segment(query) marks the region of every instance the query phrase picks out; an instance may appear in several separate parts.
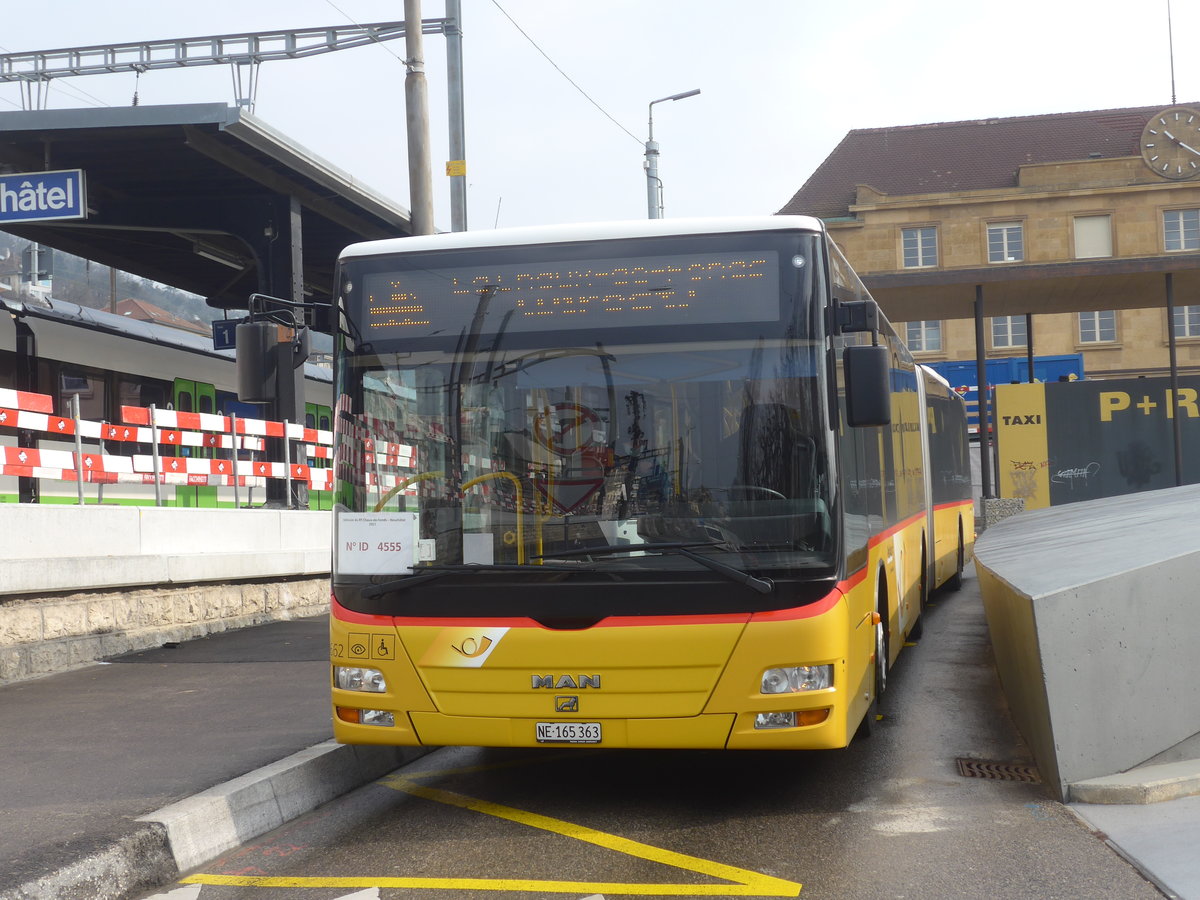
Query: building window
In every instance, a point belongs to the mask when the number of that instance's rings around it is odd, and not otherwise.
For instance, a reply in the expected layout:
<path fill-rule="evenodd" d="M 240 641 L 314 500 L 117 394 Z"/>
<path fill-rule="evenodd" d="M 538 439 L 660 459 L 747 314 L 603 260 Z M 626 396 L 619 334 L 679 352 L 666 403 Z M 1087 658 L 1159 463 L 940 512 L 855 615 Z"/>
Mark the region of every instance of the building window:
<path fill-rule="evenodd" d="M 1078 313 L 1080 343 L 1116 342 L 1116 311 L 1108 311 L 1098 311 L 1082 312 Z"/>
<path fill-rule="evenodd" d="M 1027 342 L 1026 320 L 1024 316 L 1001 316 L 991 318 L 992 347 L 997 349 L 1026 346 Z"/>
<path fill-rule="evenodd" d="M 1113 253 L 1111 215 L 1091 215 L 1074 217 L 1075 259 L 1112 257 Z"/>
<path fill-rule="evenodd" d="M 916 268 L 933 267 L 938 265 L 936 234 L 936 226 L 902 228 L 902 242 L 903 264 L 904 268 Z"/>
<path fill-rule="evenodd" d="M 1018 222 L 1005 222 L 987 224 L 988 258 L 989 263 L 1017 262 L 1024 260 L 1023 247 L 1023 225 Z"/>
<path fill-rule="evenodd" d="M 906 343 L 911 352 L 930 352 L 942 350 L 941 322 L 937 320 L 926 320 L 928 321 L 910 322 L 906 324 Z"/>
<path fill-rule="evenodd" d="M 1175 338 L 1195 338 L 1200 337 L 1200 306 L 1190 305 L 1191 306 L 1174 307 L 1173 312 L 1173 322 Z"/>
<path fill-rule="evenodd" d="M 1183 251 L 1200 249 L 1200 209 L 1184 209 L 1182 210 L 1171 210 L 1163 212 L 1164 230 L 1164 245 L 1166 251 Z"/>

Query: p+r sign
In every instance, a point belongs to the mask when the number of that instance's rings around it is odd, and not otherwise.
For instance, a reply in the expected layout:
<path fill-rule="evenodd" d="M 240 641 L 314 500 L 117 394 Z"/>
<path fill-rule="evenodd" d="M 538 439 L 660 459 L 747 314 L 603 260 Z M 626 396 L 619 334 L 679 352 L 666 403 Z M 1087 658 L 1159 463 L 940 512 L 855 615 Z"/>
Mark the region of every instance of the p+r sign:
<path fill-rule="evenodd" d="M 48 220 L 85 218 L 87 214 L 84 171 L 77 169 L 0 175 L 0 223 L 11 223 Z"/>

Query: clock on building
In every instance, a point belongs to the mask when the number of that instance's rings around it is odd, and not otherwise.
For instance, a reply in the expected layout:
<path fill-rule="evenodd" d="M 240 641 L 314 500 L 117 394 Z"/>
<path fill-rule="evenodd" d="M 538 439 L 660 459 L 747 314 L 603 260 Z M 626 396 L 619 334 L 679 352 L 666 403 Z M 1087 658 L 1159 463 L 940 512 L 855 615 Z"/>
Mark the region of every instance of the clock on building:
<path fill-rule="evenodd" d="M 1190 178 L 1200 174 L 1200 113 L 1187 107 L 1171 107 L 1153 115 L 1143 129 L 1140 146 L 1142 158 L 1150 169 L 1161 177 L 1177 180 Z"/>

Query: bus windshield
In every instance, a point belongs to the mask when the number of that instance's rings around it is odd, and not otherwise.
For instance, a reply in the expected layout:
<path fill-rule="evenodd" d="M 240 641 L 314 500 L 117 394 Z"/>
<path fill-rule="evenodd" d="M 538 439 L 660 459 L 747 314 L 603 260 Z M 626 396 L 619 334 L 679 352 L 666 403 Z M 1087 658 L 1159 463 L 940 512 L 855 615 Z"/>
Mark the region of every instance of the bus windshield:
<path fill-rule="evenodd" d="M 343 337 L 338 362 L 337 470 L 339 511 L 335 578 L 341 582 L 385 584 L 397 591 L 392 609 L 403 610 L 405 577 L 446 586 L 466 578 L 512 579 L 514 570 L 555 574 L 563 584 L 600 577 L 618 592 L 622 579 L 666 579 L 679 573 L 720 584 L 729 573 L 748 575 L 754 586 L 829 573 L 834 566 L 830 427 L 825 409 L 824 340 L 812 301 L 818 244 L 813 235 L 758 233 L 713 248 L 711 235 L 637 241 L 637 253 L 618 253 L 613 241 L 591 249 L 551 246 L 459 251 L 454 254 L 398 254 L 343 263 L 344 316 L 358 327 Z"/>

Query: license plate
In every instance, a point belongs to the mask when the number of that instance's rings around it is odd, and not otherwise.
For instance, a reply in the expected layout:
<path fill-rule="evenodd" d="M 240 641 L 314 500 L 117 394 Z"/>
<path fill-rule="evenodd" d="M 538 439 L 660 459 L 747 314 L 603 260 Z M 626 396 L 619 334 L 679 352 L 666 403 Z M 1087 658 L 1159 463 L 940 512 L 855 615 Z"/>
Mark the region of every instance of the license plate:
<path fill-rule="evenodd" d="M 601 743 L 601 724 L 596 722 L 540 722 L 535 724 L 537 742 L 584 743 Z"/>

